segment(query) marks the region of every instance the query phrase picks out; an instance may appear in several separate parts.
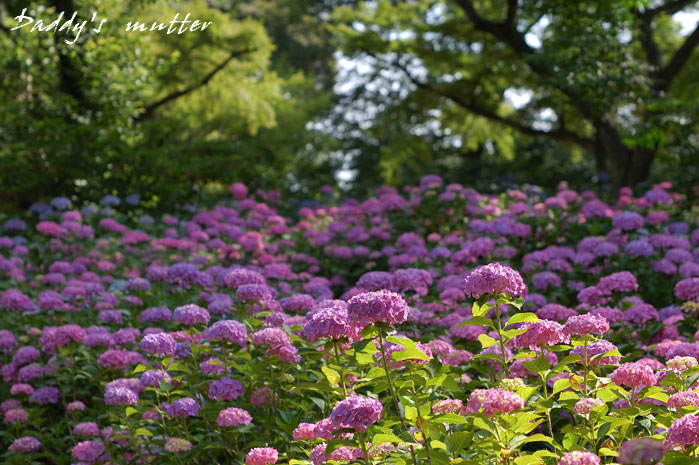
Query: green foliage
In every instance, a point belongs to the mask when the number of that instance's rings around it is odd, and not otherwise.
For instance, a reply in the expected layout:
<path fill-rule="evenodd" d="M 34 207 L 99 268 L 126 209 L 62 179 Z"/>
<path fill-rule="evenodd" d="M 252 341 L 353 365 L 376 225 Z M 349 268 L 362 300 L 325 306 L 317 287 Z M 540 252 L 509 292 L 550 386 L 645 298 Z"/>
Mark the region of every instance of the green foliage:
<path fill-rule="evenodd" d="M 178 2 L 53 1 L 47 9 L 38 2 L 23 4 L 10 2 L 0 9 L 0 45 L 9 52 L 1 55 L 0 124 L 0 180 L 4 187 L 0 202 L 11 207 L 24 207 L 34 201 L 64 194 L 74 199 L 97 198 L 108 193 L 128 194 L 136 191 L 153 204 L 168 202 L 175 205 L 197 200 L 207 190 L 221 190 L 234 180 L 244 179 L 250 187 L 281 188 L 302 184 L 314 188 L 333 181 L 331 168 L 326 176 L 316 176 L 331 160 L 322 156 L 331 146 L 327 137 L 308 130 L 305 124 L 326 112 L 332 104 L 328 89 L 314 77 L 309 67 L 275 66 L 270 59 L 275 48 L 263 20 L 242 13 L 238 6 L 220 6 L 200 0 Z M 74 46 L 63 43 L 64 35 L 33 32 L 27 27 L 9 32 L 22 8 L 27 8 L 27 14 L 51 22 L 65 5 L 87 19 L 94 10 L 107 17 L 100 33 L 85 29 Z M 126 32 L 125 25 L 130 21 L 169 23 L 177 13 L 213 23 L 203 31 L 168 34 L 164 31 Z M 318 61 L 323 57 L 319 51 L 310 59 Z M 313 150 L 322 153 L 317 157 L 308 157 Z"/>
<path fill-rule="evenodd" d="M 354 167 L 361 182 L 400 184 L 417 180 L 429 164 L 431 170 L 454 182 L 489 180 L 505 171 L 525 181 L 549 185 L 561 179 L 591 179 L 594 172 L 614 175 L 619 185 L 645 181 L 655 158 L 662 168 L 681 160 L 692 167 L 687 179 L 697 179 L 697 163 L 687 158 L 696 153 L 697 118 L 692 114 L 698 86 L 689 84 L 697 65 L 694 37 L 679 35 L 679 26 L 664 9 L 654 10 L 647 2 L 627 1 L 597 2 L 512 2 L 485 0 L 393 2 L 386 0 L 335 9 L 333 29 L 340 38 L 343 52 L 370 70 L 351 75 L 358 85 L 346 96 L 339 118 L 349 130 L 343 133 L 348 150 L 355 149 Z M 513 90 L 530 92 L 530 99 L 522 106 L 515 109 L 506 97 Z M 683 44 L 691 51 L 684 57 Z M 380 166 L 380 174 L 370 172 Z"/>

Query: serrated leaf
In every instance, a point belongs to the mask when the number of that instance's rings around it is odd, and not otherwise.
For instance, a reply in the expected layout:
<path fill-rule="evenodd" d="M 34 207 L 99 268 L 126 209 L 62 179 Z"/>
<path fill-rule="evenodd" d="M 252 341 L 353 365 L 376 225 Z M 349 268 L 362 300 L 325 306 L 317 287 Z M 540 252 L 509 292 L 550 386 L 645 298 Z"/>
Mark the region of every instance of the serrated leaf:
<path fill-rule="evenodd" d="M 398 437 L 393 434 L 380 433 L 374 435 L 371 441 L 372 445 L 387 443 L 404 443 L 405 441 Z"/>
<path fill-rule="evenodd" d="M 540 465 L 544 463 L 542 458 L 537 456 L 531 455 L 522 456 L 515 458 L 514 463 L 516 465 Z"/>
<path fill-rule="evenodd" d="M 482 344 L 482 348 L 484 349 L 493 346 L 497 345 L 498 343 L 496 340 L 489 336 L 485 334 L 480 334 L 478 337 L 479 342 Z"/>
<path fill-rule="evenodd" d="M 484 316 L 476 316 L 463 322 L 456 326 L 456 328 L 460 328 L 466 326 L 486 326 L 495 329 L 494 324 L 492 320 Z"/>
<path fill-rule="evenodd" d="M 336 386 L 340 379 L 340 376 L 338 372 L 326 366 L 322 366 L 321 370 L 326 377 L 331 386 Z"/>
<path fill-rule="evenodd" d="M 435 422 L 451 424 L 463 424 L 467 423 L 467 419 L 462 416 L 454 413 L 449 413 L 442 415 L 438 416 L 433 419 Z"/>
<path fill-rule="evenodd" d="M 602 447 L 604 448 L 600 448 L 599 453 L 600 455 L 607 456 L 617 457 L 619 453 L 611 449 Z"/>
<path fill-rule="evenodd" d="M 537 374 L 541 374 L 547 371 L 551 368 L 549 361 L 545 358 L 540 356 L 533 360 L 524 362 L 522 364 L 526 369 L 532 372 Z"/>
<path fill-rule="evenodd" d="M 512 316 L 507 322 L 505 326 L 506 327 L 517 323 L 538 322 L 539 318 L 533 313 L 529 313 L 525 312 L 526 313 L 518 313 Z"/>
<path fill-rule="evenodd" d="M 490 297 L 487 295 L 483 295 L 473 304 L 472 309 L 472 316 L 477 317 L 484 316 L 489 310 L 493 308 L 493 305 L 486 303 Z"/>

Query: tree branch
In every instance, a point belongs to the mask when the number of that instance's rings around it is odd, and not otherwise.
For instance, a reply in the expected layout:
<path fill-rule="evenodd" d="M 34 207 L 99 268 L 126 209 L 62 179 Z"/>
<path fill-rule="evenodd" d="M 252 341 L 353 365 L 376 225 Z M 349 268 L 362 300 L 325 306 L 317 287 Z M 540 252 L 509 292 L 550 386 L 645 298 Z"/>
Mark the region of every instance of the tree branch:
<path fill-rule="evenodd" d="M 496 22 L 488 20 L 478 14 L 471 0 L 456 0 L 456 1 L 477 30 L 488 33 L 505 42 L 515 53 L 521 57 L 525 57 L 536 52 L 526 42 L 523 34 L 516 29 L 516 23 L 515 19 L 517 4 L 517 0 L 508 0 L 508 6 L 507 19 L 503 22 Z M 525 60 L 531 69 L 537 73 L 542 74 L 547 74 L 547 70 L 540 66 L 527 60 Z"/>
<path fill-rule="evenodd" d="M 143 121 L 152 117 L 157 109 L 164 105 L 188 94 L 198 89 L 207 85 L 215 75 L 225 68 L 228 63 L 234 59 L 239 57 L 252 51 L 251 49 L 245 49 L 243 50 L 231 52 L 227 58 L 216 66 L 199 81 L 181 90 L 172 93 L 146 106 L 143 112 L 134 119 L 138 122 Z"/>
<path fill-rule="evenodd" d="M 505 24 L 509 27 L 515 27 L 516 13 L 517 15 L 518 0 L 508 0 L 507 14 L 506 15 Z"/>
<path fill-rule="evenodd" d="M 640 41 L 648 62 L 654 69 L 653 72 L 657 72 L 663 67 L 662 60 L 662 55 L 653 35 L 652 20 L 652 16 L 641 13 L 639 10 L 635 10 L 634 14 L 638 19 L 640 21 L 639 28 L 641 36 Z"/>
<path fill-rule="evenodd" d="M 651 18 L 660 14 L 667 14 L 671 15 L 676 13 L 682 10 L 686 6 L 694 2 L 694 0 L 671 0 L 666 3 L 639 13 L 640 15 L 645 16 Z"/>
<path fill-rule="evenodd" d="M 548 138 L 553 140 L 570 142 L 590 150 L 594 150 L 594 141 L 580 136 L 567 130 L 562 126 L 553 131 L 542 131 L 526 125 L 520 122 L 498 115 L 495 111 L 482 107 L 474 102 L 445 91 L 434 86 L 419 80 L 412 75 L 406 66 L 397 61 L 393 62 L 388 62 L 369 52 L 368 55 L 381 62 L 389 66 L 393 66 L 403 72 L 407 78 L 417 87 L 447 99 L 471 113 L 489 120 L 514 129 L 523 134 L 540 137 Z"/>
<path fill-rule="evenodd" d="M 673 80 L 692 55 L 692 53 L 699 43 L 699 23 L 692 33 L 684 42 L 676 52 L 666 67 L 661 70 L 658 74 L 659 79 L 656 88 L 661 91 L 667 91 L 672 83 Z"/>
<path fill-rule="evenodd" d="M 491 33 L 495 35 L 499 35 L 504 24 L 487 20 L 482 17 L 477 13 L 471 0 L 457 0 L 457 2 L 466 15 L 476 28 L 482 31 Z"/>

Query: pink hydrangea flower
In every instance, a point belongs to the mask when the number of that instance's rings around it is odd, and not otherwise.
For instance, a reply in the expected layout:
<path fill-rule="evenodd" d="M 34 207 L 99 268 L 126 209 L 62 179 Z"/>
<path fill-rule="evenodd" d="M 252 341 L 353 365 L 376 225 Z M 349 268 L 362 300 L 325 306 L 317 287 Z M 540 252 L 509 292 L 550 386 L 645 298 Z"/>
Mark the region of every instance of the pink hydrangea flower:
<path fill-rule="evenodd" d="M 522 398 L 516 393 L 504 390 L 491 388 L 492 389 L 477 389 L 471 393 L 465 409 L 465 413 L 483 413 L 491 417 L 497 414 L 506 413 L 523 408 L 524 402 Z"/>
<path fill-rule="evenodd" d="M 406 321 L 410 312 L 408 305 L 400 295 L 391 291 L 385 290 L 361 293 L 353 297 L 348 301 L 347 312 L 350 319 L 354 322 L 364 325 L 368 325 L 381 322 L 392 324 L 399 324 Z"/>
<path fill-rule="evenodd" d="M 600 457 L 595 454 L 589 452 L 583 451 L 575 451 L 564 454 L 558 464 L 559 465 L 600 465 L 601 461 Z"/>
<path fill-rule="evenodd" d="M 217 424 L 222 427 L 233 427 L 250 424 L 252 420 L 250 413 L 243 409 L 231 407 L 221 410 L 217 418 Z"/>
<path fill-rule="evenodd" d="M 692 415 L 687 415 L 674 421 L 668 431 L 664 442 L 667 447 L 673 447 L 677 445 L 683 446 L 699 444 L 699 417 Z"/>
<path fill-rule="evenodd" d="M 698 365 L 699 363 L 695 357 L 687 356 L 683 357 L 677 356 L 669 360 L 668 360 L 666 364 L 669 369 L 676 372 L 682 373 Z"/>
<path fill-rule="evenodd" d="M 538 347 L 549 346 L 565 342 L 569 342 L 570 338 L 568 334 L 564 331 L 564 327 L 560 324 L 556 322 L 548 320 L 541 320 L 537 322 L 526 324 L 526 331 L 522 334 L 518 335 L 513 338 L 512 342 L 515 347 L 529 348 L 534 349 Z"/>
<path fill-rule="evenodd" d="M 667 407 L 676 411 L 678 411 L 683 407 L 688 406 L 692 406 L 699 407 L 699 393 L 692 391 L 683 391 L 671 395 L 667 402 Z"/>
<path fill-rule="evenodd" d="M 486 265 L 478 267 L 469 273 L 466 278 L 465 287 L 466 293 L 476 298 L 486 294 L 491 295 L 496 295 L 500 293 L 506 293 L 512 296 L 520 296 L 526 293 L 526 289 L 520 274 L 508 266 L 496 262 Z"/>
<path fill-rule="evenodd" d="M 601 399 L 591 398 L 584 398 L 577 401 L 574 407 L 574 412 L 579 415 L 585 414 L 589 414 L 593 410 L 598 407 L 606 403 Z"/>
<path fill-rule="evenodd" d="M 278 452 L 276 449 L 268 447 L 264 447 L 262 448 L 254 448 L 249 451 L 246 456 L 246 465 L 264 465 L 276 463 L 278 459 Z"/>
<path fill-rule="evenodd" d="M 464 408 L 462 401 L 458 399 L 446 399 L 436 402 L 432 407 L 432 413 L 444 414 L 451 413 L 459 414 Z"/>
<path fill-rule="evenodd" d="M 629 363 L 624 363 L 610 375 L 610 379 L 619 386 L 637 387 L 642 386 L 653 386 L 657 383 L 657 379 L 651 368 L 644 364 L 636 362 L 631 362 Z"/>
<path fill-rule="evenodd" d="M 600 335 L 609 330 L 609 323 L 603 316 L 590 314 L 584 314 L 570 317 L 564 326 L 565 332 L 569 335 L 575 335 L 580 336 L 588 334 L 595 334 Z"/>

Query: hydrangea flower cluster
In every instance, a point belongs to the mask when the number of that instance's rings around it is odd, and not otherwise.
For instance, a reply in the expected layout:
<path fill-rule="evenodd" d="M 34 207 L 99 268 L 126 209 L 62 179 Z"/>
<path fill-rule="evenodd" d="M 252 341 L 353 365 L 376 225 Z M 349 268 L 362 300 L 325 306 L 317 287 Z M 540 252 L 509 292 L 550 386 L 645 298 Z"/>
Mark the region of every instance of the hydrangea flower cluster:
<path fill-rule="evenodd" d="M 490 195 L 431 175 L 415 186 L 381 188 L 367 199 L 349 200 L 324 192 L 299 209 L 276 194 L 235 183 L 226 202 L 156 217 L 145 215 L 138 197 L 110 198 L 78 210 L 76 199 L 58 198 L 0 223 L 0 379 L 1 463 L 15 464 L 46 461 L 86 463 L 290 463 L 423 462 L 535 463 L 538 450 L 547 464 L 658 463 L 693 459 L 699 440 L 697 383 L 699 266 L 699 231 L 693 198 L 663 182 L 646 193 L 625 189 L 603 200 L 591 191 L 576 192 L 564 184 L 551 193 L 529 185 Z M 633 406 L 637 416 L 600 437 L 601 425 L 624 420 L 618 410 Z M 566 454 L 545 443 L 570 445 Z"/>

